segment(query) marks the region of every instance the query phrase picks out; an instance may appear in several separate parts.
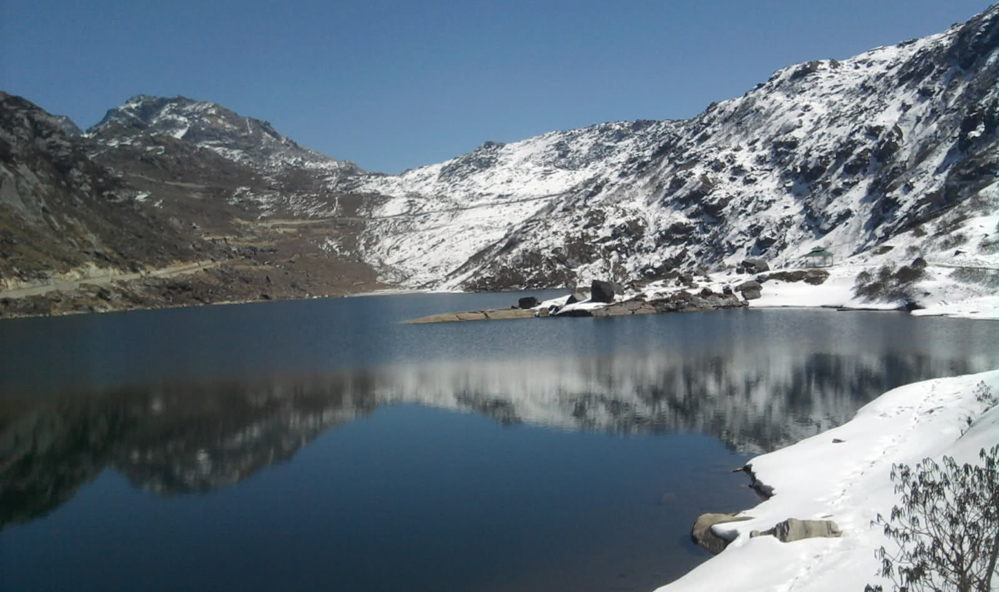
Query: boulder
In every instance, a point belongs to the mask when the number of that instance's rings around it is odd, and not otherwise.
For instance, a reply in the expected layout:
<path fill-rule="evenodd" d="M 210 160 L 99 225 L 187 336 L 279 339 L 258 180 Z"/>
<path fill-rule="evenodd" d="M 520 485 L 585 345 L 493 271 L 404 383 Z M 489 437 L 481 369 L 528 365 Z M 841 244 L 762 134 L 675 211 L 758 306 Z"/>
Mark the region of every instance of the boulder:
<path fill-rule="evenodd" d="M 762 290 L 762 286 L 759 282 L 751 280 L 743 283 L 736 287 L 736 290 L 742 293 L 743 297 L 747 300 L 757 299 L 761 297 Z"/>
<path fill-rule="evenodd" d="M 782 542 L 788 543 L 810 538 L 831 538 L 840 537 L 842 533 L 834 521 L 826 520 L 801 520 L 790 518 L 765 531 L 753 531 L 750 537 L 765 536 L 774 536 Z"/>
<path fill-rule="evenodd" d="M 725 548 L 730 541 L 724 539 L 713 532 L 711 527 L 717 524 L 740 521 L 750 520 L 752 517 L 738 517 L 733 514 L 710 513 L 700 515 L 692 528 L 690 534 L 691 538 L 697 545 L 713 554 L 718 554 Z"/>
<path fill-rule="evenodd" d="M 764 259 L 758 258 L 746 258 L 740 263 L 739 267 L 743 269 L 746 273 L 755 274 L 771 270 L 768 264 Z"/>
<path fill-rule="evenodd" d="M 615 294 L 615 287 L 613 283 L 599 280 L 593 280 L 591 287 L 591 295 L 590 300 L 593 302 L 609 303 L 613 301 Z"/>
<path fill-rule="evenodd" d="M 535 307 L 540 304 L 539 300 L 535 297 L 531 296 L 532 297 L 523 297 L 518 300 L 518 305 L 520 309 L 530 309 Z"/>
<path fill-rule="evenodd" d="M 574 290 L 569 296 L 567 300 L 566 304 L 572 304 L 578 302 L 582 302 L 590 298 L 583 292 L 578 290 Z"/>

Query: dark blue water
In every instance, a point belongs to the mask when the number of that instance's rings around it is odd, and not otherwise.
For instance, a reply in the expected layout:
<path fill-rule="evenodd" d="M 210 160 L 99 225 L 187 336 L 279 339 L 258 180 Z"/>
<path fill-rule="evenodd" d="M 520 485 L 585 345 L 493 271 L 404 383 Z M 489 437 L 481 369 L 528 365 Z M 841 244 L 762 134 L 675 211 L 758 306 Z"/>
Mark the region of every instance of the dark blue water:
<path fill-rule="evenodd" d="M 0 516 L 0 590 L 649 590 L 681 575 L 706 557 L 686 537 L 698 513 L 743 509 L 755 503 L 743 476 L 729 472 L 750 458 L 848 420 L 856 409 L 885 390 L 918 379 L 999 368 L 999 324 L 909 317 L 897 314 L 818 311 L 741 311 L 608 319 L 559 319 L 407 326 L 400 321 L 441 311 L 501 307 L 516 301 L 518 294 L 397 296 L 233 306 L 0 322 Z"/>

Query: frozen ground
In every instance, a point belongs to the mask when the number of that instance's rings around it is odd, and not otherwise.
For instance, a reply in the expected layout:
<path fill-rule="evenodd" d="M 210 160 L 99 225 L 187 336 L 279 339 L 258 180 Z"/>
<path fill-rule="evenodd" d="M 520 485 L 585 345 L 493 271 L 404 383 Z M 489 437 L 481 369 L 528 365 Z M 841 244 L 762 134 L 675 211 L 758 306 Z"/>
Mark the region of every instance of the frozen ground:
<path fill-rule="evenodd" d="M 927 456 L 938 461 L 945 455 L 954 457 L 958 463 L 978 462 L 978 450 L 999 444 L 999 406 L 985 413 L 985 405 L 975 399 L 976 386 L 983 382 L 999 393 L 999 370 L 985 373 L 920 382 L 894 389 L 862 408 L 851 422 L 775 452 L 757 457 L 749 464 L 760 481 L 774 488 L 775 496 L 740 515 L 754 517 L 747 521 L 714 526 L 715 533 L 733 541 L 725 551 L 657 592 L 673 592 L 713 590 L 825 592 L 863 589 L 867 583 L 881 583 L 876 575 L 879 565 L 874 553 L 882 545 L 890 546 L 879 528 L 869 526 L 879 513 L 887 516 L 898 499 L 889 476 L 893 462 L 914 465 Z M 842 538 L 823 538 L 783 543 L 771 536 L 750 538 L 750 531 L 770 529 L 777 523 L 789 518 L 826 519 L 835 521 L 843 532 Z"/>

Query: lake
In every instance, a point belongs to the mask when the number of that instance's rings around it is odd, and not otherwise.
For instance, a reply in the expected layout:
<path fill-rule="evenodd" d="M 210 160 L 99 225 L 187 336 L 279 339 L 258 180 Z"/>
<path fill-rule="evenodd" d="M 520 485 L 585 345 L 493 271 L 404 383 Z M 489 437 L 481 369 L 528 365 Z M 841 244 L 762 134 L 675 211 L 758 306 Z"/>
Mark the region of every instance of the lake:
<path fill-rule="evenodd" d="M 743 474 L 731 473 L 755 455 L 785 446 L 849 420 L 857 409 L 887 389 L 918 380 L 999 368 L 999 323 L 822 310 L 749 310 L 600 319 L 586 318 L 410 325 L 401 321 L 440 312 L 510 306 L 523 294 L 363 296 L 359 297 L 5 321 L 0 324 L 0 586 L 3 590 L 412 590 L 431 591 L 650 590 L 682 575 L 709 557 L 689 541 L 689 528 L 699 513 L 745 509 L 757 503 Z"/>

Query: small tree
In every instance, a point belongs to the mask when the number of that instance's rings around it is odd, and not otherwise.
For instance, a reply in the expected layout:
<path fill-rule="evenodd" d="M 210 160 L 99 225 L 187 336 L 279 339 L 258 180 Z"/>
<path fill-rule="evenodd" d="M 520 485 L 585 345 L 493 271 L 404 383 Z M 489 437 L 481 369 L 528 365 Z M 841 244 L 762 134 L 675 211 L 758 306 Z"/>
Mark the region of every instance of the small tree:
<path fill-rule="evenodd" d="M 982 449 L 979 455 L 985 466 L 966 464 L 958 466 L 954 459 L 944 456 L 941 466 L 930 459 L 925 459 L 913 468 L 903 464 L 893 465 L 891 475 L 897 493 L 901 493 L 901 503 L 893 508 L 887 520 L 880 513 L 872 525 L 882 526 L 886 537 L 898 543 L 898 553 L 889 553 L 883 546 L 875 553 L 881 562 L 880 576 L 890 580 L 897 592 L 989 592 L 991 579 L 995 573 L 999 554 L 999 445 L 988 451 Z M 883 587 L 867 585 L 865 592 L 881 592 Z"/>

